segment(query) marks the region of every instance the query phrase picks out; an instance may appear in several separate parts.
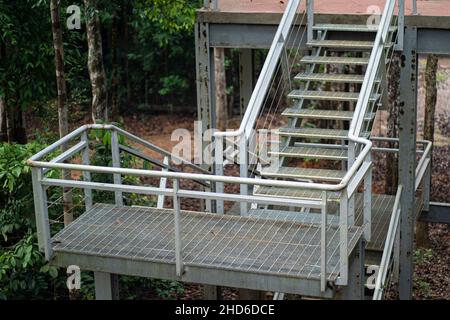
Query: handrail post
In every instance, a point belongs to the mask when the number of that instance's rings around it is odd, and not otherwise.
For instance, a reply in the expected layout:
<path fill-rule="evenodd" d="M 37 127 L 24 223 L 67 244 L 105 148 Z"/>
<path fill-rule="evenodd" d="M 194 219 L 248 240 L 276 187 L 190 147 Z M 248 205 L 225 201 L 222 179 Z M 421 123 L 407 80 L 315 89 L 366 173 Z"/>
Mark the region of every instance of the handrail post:
<path fill-rule="evenodd" d="M 111 134 L 111 142 L 112 162 L 112 166 L 115 168 L 119 168 L 121 167 L 120 158 L 120 154 L 118 134 L 116 130 L 113 130 Z M 115 191 L 115 202 L 116 206 L 123 206 L 123 197 L 122 192 L 119 191 Z M 116 174 L 116 172 L 113 176 L 114 184 L 120 184 L 122 183 L 122 179 L 121 174 Z"/>
<path fill-rule="evenodd" d="M 32 173 L 32 179 L 34 202 L 36 219 L 37 233 L 39 249 L 44 252 L 45 258 L 48 262 L 52 257 L 53 253 L 51 245 L 51 237 L 49 221 L 48 214 L 47 199 L 46 188 L 41 182 L 43 178 L 43 168 L 34 167 L 31 169 Z"/>
<path fill-rule="evenodd" d="M 314 0 L 308 0 L 306 1 L 307 13 L 307 42 L 311 42 L 313 39 L 313 35 L 314 15 Z"/>
<path fill-rule="evenodd" d="M 182 247 L 181 240 L 182 242 L 181 232 L 180 219 L 181 221 L 180 214 L 180 205 L 178 196 L 179 186 L 179 180 L 174 178 L 173 183 L 173 200 L 174 220 L 175 242 L 175 248 L 176 276 L 181 277 L 183 273 L 182 251 Z"/>
<path fill-rule="evenodd" d="M 83 151 L 82 156 L 82 164 L 85 165 L 89 165 L 90 163 L 89 150 L 89 140 L 87 132 L 86 131 L 82 133 L 81 138 L 82 141 L 86 142 L 86 146 Z M 92 190 L 90 189 L 84 189 L 85 201 L 85 207 L 86 211 L 90 210 L 93 204 Z M 90 172 L 86 171 L 83 171 L 83 180 L 87 182 L 91 182 L 91 176 Z"/>
<path fill-rule="evenodd" d="M 239 141 L 239 154 L 240 176 L 242 178 L 248 178 L 248 165 L 249 167 L 248 158 L 248 145 L 245 130 L 243 135 L 241 135 Z M 248 203 L 244 202 L 240 202 L 240 212 L 241 216 L 246 216 L 248 211 Z M 240 184 L 240 195 L 248 195 L 249 193 L 248 188 L 248 184 Z"/>
<path fill-rule="evenodd" d="M 363 214 L 364 236 L 366 241 L 370 241 L 371 239 L 372 204 L 372 165 L 366 175 L 364 179 L 364 193 L 363 198 L 364 202 L 363 207 Z M 371 155 L 370 152 L 367 156 L 366 162 L 371 163 Z"/>
<path fill-rule="evenodd" d="M 346 285 L 348 281 L 348 243 L 347 245 L 348 239 L 348 215 L 347 217 L 348 209 L 348 196 L 347 189 L 344 189 L 341 195 L 339 213 L 339 239 L 340 247 L 339 245 L 340 255 L 340 284 Z"/>
<path fill-rule="evenodd" d="M 327 192 L 323 190 L 322 194 L 321 221 L 321 266 L 320 270 L 321 278 L 321 292 L 325 292 L 327 283 Z"/>
<path fill-rule="evenodd" d="M 218 176 L 223 176 L 224 172 L 224 166 L 223 162 L 224 158 L 223 151 L 223 143 L 224 141 L 222 136 L 219 136 L 215 137 L 215 161 L 214 165 L 215 169 L 215 174 Z M 220 200 L 216 200 L 216 213 L 220 214 L 224 214 L 224 201 Z M 224 184 L 221 182 L 216 182 L 216 192 L 219 193 L 223 193 L 224 191 Z"/>
<path fill-rule="evenodd" d="M 424 179 L 423 194 L 423 201 L 424 211 L 428 212 L 429 211 L 430 201 L 430 195 L 431 175 L 431 169 L 432 164 L 430 154 L 427 158 L 428 162 L 426 170 L 423 179 Z"/>

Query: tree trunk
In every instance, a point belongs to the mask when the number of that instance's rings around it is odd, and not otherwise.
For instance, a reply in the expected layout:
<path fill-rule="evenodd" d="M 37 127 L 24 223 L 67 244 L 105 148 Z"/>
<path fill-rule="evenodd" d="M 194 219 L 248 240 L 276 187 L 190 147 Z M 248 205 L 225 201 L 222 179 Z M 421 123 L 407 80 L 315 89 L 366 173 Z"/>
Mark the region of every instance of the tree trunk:
<path fill-rule="evenodd" d="M 117 121 L 120 113 L 118 93 L 119 76 L 117 52 L 117 48 L 118 32 L 117 28 L 118 22 L 117 16 L 118 15 L 114 14 L 111 31 L 111 40 L 112 62 L 112 70 L 111 93 L 111 106 L 112 120 Z"/>
<path fill-rule="evenodd" d="M 438 65 L 438 56 L 431 54 L 428 55 L 425 76 L 426 95 L 425 100 L 424 134 L 424 139 L 434 142 L 435 111 L 437 98 L 437 82 L 436 78 Z M 416 235 L 417 245 L 420 247 L 429 247 L 429 232 L 428 223 L 422 222 L 418 222 L 416 229 Z M 432 168 L 432 158 L 433 148 L 431 151 L 431 156 L 430 168 Z"/>
<path fill-rule="evenodd" d="M 7 142 L 8 140 L 7 133 L 6 118 L 7 120 L 6 107 L 5 100 L 4 96 L 0 96 L 0 143 L 3 142 Z"/>
<path fill-rule="evenodd" d="M 129 76 L 129 61 L 128 57 L 129 45 L 129 31 L 128 18 L 130 7 L 128 0 L 124 0 L 123 5 L 123 53 L 124 73 L 126 93 L 126 107 L 129 108 L 131 100 L 131 86 Z"/>
<path fill-rule="evenodd" d="M 99 119 L 104 122 L 108 122 L 108 100 L 106 76 L 103 61 L 103 56 L 101 30 L 99 17 L 96 12 L 96 0 L 84 0 L 86 21 L 86 26 L 88 45 L 88 66 L 91 84 L 92 94 L 92 118 L 95 124 Z"/>
<path fill-rule="evenodd" d="M 388 111 L 387 136 L 391 138 L 397 138 L 398 134 L 398 98 L 400 94 L 399 87 L 400 74 L 399 55 L 395 53 L 391 65 L 390 73 L 388 76 L 388 98 L 389 102 Z M 387 167 L 385 193 L 391 195 L 396 194 L 398 183 L 398 155 L 394 153 L 387 153 L 386 160 Z M 389 148 L 395 148 L 394 143 L 389 143 Z"/>
<path fill-rule="evenodd" d="M 215 70 L 215 77 L 216 99 L 216 109 L 217 125 L 217 129 L 221 130 L 225 130 L 227 126 L 228 118 L 227 98 L 226 89 L 225 62 L 225 52 L 224 48 L 214 48 Z"/>
<path fill-rule="evenodd" d="M 64 66 L 64 55 L 61 26 L 60 17 L 60 0 L 50 0 L 50 6 L 52 26 L 53 43 L 55 54 L 55 61 L 56 79 L 58 96 L 57 100 L 58 106 L 59 134 L 61 138 L 67 135 L 69 130 L 68 125 L 67 89 L 66 84 Z M 72 188 L 63 188 L 63 199 L 64 221 L 65 226 L 69 225 L 73 220 L 73 205 Z M 69 180 L 71 179 L 70 171 L 63 170 L 62 175 L 64 179 Z M 66 151 L 68 147 L 67 144 L 61 145 L 61 152 Z"/>

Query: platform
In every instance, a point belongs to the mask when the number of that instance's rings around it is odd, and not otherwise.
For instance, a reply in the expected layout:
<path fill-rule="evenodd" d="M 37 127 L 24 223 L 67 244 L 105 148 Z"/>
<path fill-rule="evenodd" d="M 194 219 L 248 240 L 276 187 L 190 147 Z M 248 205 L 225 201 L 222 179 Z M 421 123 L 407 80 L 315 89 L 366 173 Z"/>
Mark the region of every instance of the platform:
<path fill-rule="evenodd" d="M 223 271 L 234 271 L 257 275 L 296 279 L 309 279 L 320 284 L 320 228 L 314 225 L 288 221 L 280 221 L 185 211 L 181 211 L 183 261 L 185 268 L 185 276 L 194 270 L 213 269 L 218 272 Z M 165 268 L 175 269 L 174 234 L 174 217 L 172 209 L 160 209 L 144 207 L 115 207 L 111 205 L 98 204 L 82 215 L 70 225 L 51 239 L 56 261 L 59 255 L 64 255 L 64 263 L 77 264 L 83 261 L 79 256 L 120 259 L 131 262 L 144 262 L 150 278 L 154 274 L 151 272 L 165 264 Z M 333 226 L 328 226 L 328 266 L 327 279 L 334 282 L 338 276 L 339 253 L 337 240 L 339 236 L 338 229 Z M 349 252 L 353 251 L 362 235 L 362 228 L 352 226 L 349 230 Z M 217 284 L 223 284 L 224 280 L 217 279 Z M 117 267 L 119 263 L 110 266 Z M 274 289 L 268 286 L 267 290 Z M 102 270 L 112 272 L 115 270 Z"/>

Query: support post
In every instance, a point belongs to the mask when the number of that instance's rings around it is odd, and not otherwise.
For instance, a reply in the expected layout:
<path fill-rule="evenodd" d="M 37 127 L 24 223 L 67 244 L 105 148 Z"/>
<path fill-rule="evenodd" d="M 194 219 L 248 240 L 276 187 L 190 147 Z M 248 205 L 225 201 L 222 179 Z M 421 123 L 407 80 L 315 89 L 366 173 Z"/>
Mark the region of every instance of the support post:
<path fill-rule="evenodd" d="M 101 272 L 94 272 L 95 292 L 95 296 L 96 300 L 119 300 L 119 293 L 118 276 L 112 274 Z"/>
<path fill-rule="evenodd" d="M 85 142 L 86 142 L 86 146 L 82 154 L 82 164 L 85 165 L 90 165 L 89 146 L 89 141 L 87 132 L 83 132 L 81 136 L 81 140 Z M 85 209 L 86 211 L 90 210 L 93 204 L 92 191 L 91 189 L 84 189 L 85 201 Z M 86 183 L 91 181 L 91 173 L 87 171 L 83 171 L 83 179 Z"/>
<path fill-rule="evenodd" d="M 413 273 L 413 252 L 415 217 L 415 210 L 414 206 L 415 200 L 416 138 L 417 122 L 416 124 L 417 108 L 417 76 L 418 58 L 416 49 L 417 45 L 417 27 L 405 27 L 405 36 L 404 49 L 401 60 L 399 116 L 399 184 L 403 185 L 403 193 L 401 201 L 400 244 L 400 272 L 399 295 L 401 300 L 408 300 L 412 298 Z"/>
<path fill-rule="evenodd" d="M 248 178 L 248 165 L 249 167 L 248 158 L 248 146 L 245 132 L 240 138 L 239 143 L 239 154 L 240 176 L 242 178 Z M 248 212 L 248 203 L 244 202 L 240 202 L 240 212 L 241 216 L 246 216 Z M 249 189 L 247 184 L 240 184 L 240 194 L 245 196 L 249 194 Z"/>
<path fill-rule="evenodd" d="M 239 54 L 239 68 L 240 90 L 240 113 L 241 119 L 244 114 L 250 100 L 252 94 L 253 88 L 253 75 L 254 67 L 252 55 L 253 53 L 252 49 L 240 49 Z"/>
<path fill-rule="evenodd" d="M 364 263 L 365 257 L 365 241 L 362 239 L 360 239 L 359 244 L 355 247 L 354 251 L 350 257 L 349 276 L 348 286 L 343 287 L 337 296 L 338 299 L 349 300 L 363 300 L 364 298 L 365 283 L 364 282 L 365 267 Z"/>
<path fill-rule="evenodd" d="M 398 5 L 398 28 L 397 33 L 398 31 L 398 36 L 397 43 L 395 47 L 396 50 L 401 51 L 404 49 L 405 28 L 405 0 L 399 0 Z"/>
<path fill-rule="evenodd" d="M 307 41 L 310 42 L 313 40 L 313 35 L 314 15 L 314 1 L 312 0 L 307 0 L 306 4 L 307 6 Z"/>

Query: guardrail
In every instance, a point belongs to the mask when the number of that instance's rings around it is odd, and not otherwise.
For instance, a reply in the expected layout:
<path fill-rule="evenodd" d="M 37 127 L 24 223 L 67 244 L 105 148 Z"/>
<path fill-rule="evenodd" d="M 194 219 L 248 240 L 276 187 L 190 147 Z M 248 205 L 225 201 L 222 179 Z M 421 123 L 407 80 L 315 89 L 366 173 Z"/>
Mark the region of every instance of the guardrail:
<path fill-rule="evenodd" d="M 119 143 L 119 134 L 143 146 L 156 150 L 163 155 L 173 157 L 170 153 L 123 130 L 112 125 L 86 125 L 77 129 L 32 157 L 27 162 L 32 168 L 34 198 L 38 232 L 38 240 L 40 249 L 44 251 L 46 259 L 50 260 L 53 256 L 48 214 L 46 189 L 50 186 L 84 189 L 85 195 L 85 201 L 86 209 L 92 207 L 92 190 L 100 190 L 114 192 L 116 205 L 123 206 L 123 193 L 130 193 L 178 198 L 182 197 L 198 199 L 206 201 L 232 201 L 242 203 L 256 203 L 256 204 L 318 209 L 322 214 L 321 235 L 321 283 L 323 291 L 326 291 L 327 245 L 327 236 L 325 231 L 329 225 L 327 220 L 329 192 L 340 192 L 341 203 L 339 231 L 340 273 L 339 284 L 343 285 L 347 284 L 348 262 L 348 219 L 346 207 L 349 198 L 357 191 L 357 187 L 367 175 L 371 167 L 371 162 L 365 162 L 358 171 L 358 175 L 345 177 L 345 184 L 317 184 L 301 182 L 272 180 L 225 176 L 206 174 L 203 169 L 183 159 L 178 159 L 201 173 L 176 172 L 167 170 L 158 171 L 129 168 L 121 168 L 120 149 L 125 150 Z M 232 194 L 221 192 L 186 190 L 180 189 L 178 182 L 181 178 L 200 182 L 207 186 L 216 183 L 243 184 L 247 186 L 266 186 L 297 189 L 309 188 L 322 191 L 322 196 L 320 200 L 305 200 L 280 197 L 276 198 L 248 195 Z M 111 130 L 112 167 L 94 166 L 89 164 L 89 130 Z M 136 185 L 126 185 L 121 182 L 124 175 L 172 180 L 174 188 L 167 188 L 165 184 L 158 187 L 152 187 Z M 46 172 L 52 169 L 82 172 L 82 181 L 75 180 L 53 179 L 46 177 Z M 114 183 L 103 183 L 91 181 L 91 173 L 113 174 Z M 58 150 L 61 145 L 75 142 L 75 146 L 48 161 L 42 160 L 53 152 Z M 82 164 L 63 163 L 79 153 L 82 155 Z M 178 207 L 175 199 L 175 223 L 180 224 Z M 177 265 L 182 266 L 180 248 L 177 245 Z M 180 230 L 177 226 L 176 242 L 181 241 Z M 369 221 L 367 216 L 364 221 Z"/>

